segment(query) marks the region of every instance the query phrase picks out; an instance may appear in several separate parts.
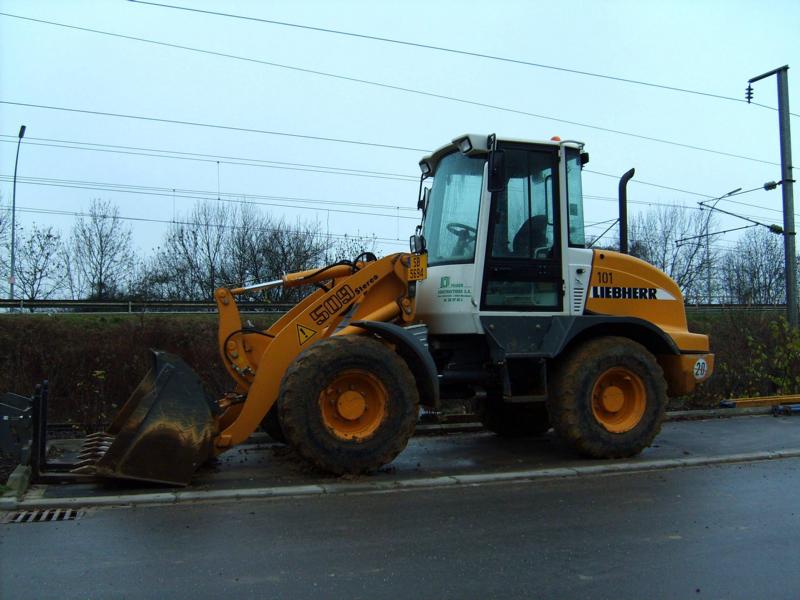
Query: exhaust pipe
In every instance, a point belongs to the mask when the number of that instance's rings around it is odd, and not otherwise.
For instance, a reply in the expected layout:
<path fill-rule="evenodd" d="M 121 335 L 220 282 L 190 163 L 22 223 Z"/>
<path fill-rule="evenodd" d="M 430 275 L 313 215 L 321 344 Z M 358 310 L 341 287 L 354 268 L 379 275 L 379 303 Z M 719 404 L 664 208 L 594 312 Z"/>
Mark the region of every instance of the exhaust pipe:
<path fill-rule="evenodd" d="M 627 185 L 629 181 L 635 175 L 635 169 L 633 167 L 621 177 L 618 188 L 619 208 L 619 222 L 620 244 L 620 252 L 626 254 L 629 252 L 628 239 L 627 214 Z"/>

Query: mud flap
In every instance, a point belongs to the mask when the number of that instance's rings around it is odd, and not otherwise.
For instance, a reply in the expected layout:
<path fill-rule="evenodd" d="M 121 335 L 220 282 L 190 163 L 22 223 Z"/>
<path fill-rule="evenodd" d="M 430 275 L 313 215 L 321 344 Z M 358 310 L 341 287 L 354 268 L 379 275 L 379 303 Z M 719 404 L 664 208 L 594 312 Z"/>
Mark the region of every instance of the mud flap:
<path fill-rule="evenodd" d="M 107 431 L 90 435 L 85 441 L 73 473 L 103 477 L 130 479 L 177 485 L 187 485 L 196 469 L 212 456 L 213 442 L 217 429 L 215 417 L 219 411 L 217 405 L 206 393 L 196 373 L 180 357 L 160 351 L 152 351 L 153 366 L 123 406 Z"/>

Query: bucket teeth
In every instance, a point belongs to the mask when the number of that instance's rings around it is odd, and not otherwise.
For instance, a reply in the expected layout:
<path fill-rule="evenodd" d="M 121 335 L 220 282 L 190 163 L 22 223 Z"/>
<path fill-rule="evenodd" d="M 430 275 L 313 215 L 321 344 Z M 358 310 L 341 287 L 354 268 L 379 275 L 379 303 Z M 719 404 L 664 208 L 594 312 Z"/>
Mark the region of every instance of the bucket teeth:
<path fill-rule="evenodd" d="M 87 437 L 78 454 L 78 460 L 72 470 L 73 473 L 86 474 L 95 474 L 97 464 L 105 455 L 114 441 L 114 437 L 104 432 L 98 432 Z"/>
<path fill-rule="evenodd" d="M 78 461 L 91 460 L 100 460 L 105 454 L 108 450 L 108 448 L 104 448 L 95 452 L 81 452 L 78 456 Z"/>
<path fill-rule="evenodd" d="M 89 451 L 93 451 L 97 449 L 103 448 L 107 448 L 111 445 L 111 441 L 104 441 L 102 442 L 95 442 L 89 443 L 82 445 L 80 452 L 83 453 Z"/>
<path fill-rule="evenodd" d="M 77 463 L 76 467 L 71 470 L 72 473 L 84 475 L 96 475 L 96 467 L 93 460 L 91 464 Z"/>

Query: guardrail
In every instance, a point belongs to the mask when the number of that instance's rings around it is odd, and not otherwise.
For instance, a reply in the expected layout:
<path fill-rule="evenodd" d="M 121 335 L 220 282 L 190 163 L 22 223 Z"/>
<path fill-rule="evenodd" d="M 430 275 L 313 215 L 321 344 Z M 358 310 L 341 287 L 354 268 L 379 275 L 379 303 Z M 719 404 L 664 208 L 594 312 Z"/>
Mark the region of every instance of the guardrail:
<path fill-rule="evenodd" d="M 48 311 L 78 313 L 84 312 L 99 313 L 203 313 L 216 311 L 216 303 L 201 301 L 141 301 L 137 300 L 123 301 L 63 300 L 16 300 L 0 299 L 0 310 L 30 312 L 44 312 Z M 716 312 L 728 310 L 775 312 L 786 311 L 786 304 L 686 304 L 686 312 Z M 261 302 L 251 302 L 243 301 L 238 304 L 241 312 L 255 312 L 281 314 L 291 309 L 295 305 Z"/>
<path fill-rule="evenodd" d="M 212 302 L 196 301 L 106 301 L 82 300 L 6 300 L 0 300 L 0 310 L 19 312 L 37 312 L 94 313 L 210 313 L 217 311 L 216 304 Z M 294 305 L 244 301 L 238 305 L 241 312 L 255 312 L 281 314 L 287 311 Z"/>

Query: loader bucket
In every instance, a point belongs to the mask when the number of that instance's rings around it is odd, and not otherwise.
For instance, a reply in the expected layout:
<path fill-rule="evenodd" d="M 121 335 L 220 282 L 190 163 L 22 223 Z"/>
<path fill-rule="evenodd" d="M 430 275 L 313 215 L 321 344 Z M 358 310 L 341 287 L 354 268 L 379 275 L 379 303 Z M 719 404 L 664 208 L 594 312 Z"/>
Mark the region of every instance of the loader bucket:
<path fill-rule="evenodd" d="M 206 394 L 196 373 L 180 357 L 160 351 L 152 351 L 153 366 L 122 407 L 107 431 L 87 436 L 73 473 L 103 477 L 130 479 L 177 485 L 187 485 L 196 469 L 212 455 L 213 441 L 217 431 L 215 417 L 219 410 L 211 398 Z"/>

